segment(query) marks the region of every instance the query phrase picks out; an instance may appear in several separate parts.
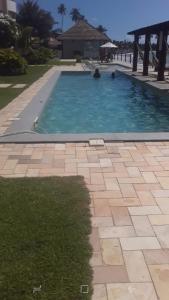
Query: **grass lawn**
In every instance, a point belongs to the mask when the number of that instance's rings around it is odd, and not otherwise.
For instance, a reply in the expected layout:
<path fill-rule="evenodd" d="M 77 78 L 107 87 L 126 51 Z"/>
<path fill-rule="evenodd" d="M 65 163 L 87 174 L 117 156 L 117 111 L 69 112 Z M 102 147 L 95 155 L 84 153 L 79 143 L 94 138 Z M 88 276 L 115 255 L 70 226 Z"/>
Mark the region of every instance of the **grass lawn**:
<path fill-rule="evenodd" d="M 91 251 L 88 236 L 91 230 L 89 204 L 90 198 L 82 177 L 51 177 L 47 178 L 0 179 L 0 287 L 0 298 L 6 300 L 89 300 L 91 297 L 91 284 L 92 274 L 89 262 Z M 80 294 L 80 285 L 88 284 L 90 288 L 90 294 Z M 41 286 L 41 290 L 33 293 L 33 289 Z"/>
<path fill-rule="evenodd" d="M 29 66 L 27 74 L 23 75 L 15 76 L 0 76 L 0 83 L 10 83 L 13 85 L 21 83 L 23 83 L 27 84 L 25 88 L 26 88 L 30 85 L 35 81 L 41 77 L 44 73 L 50 69 L 50 66 Z M 10 87 L 8 88 L 0 88 L 0 109 L 1 109 L 5 106 L 21 93 L 24 89 L 24 88 L 19 89 L 15 89 Z"/>
<path fill-rule="evenodd" d="M 46 64 L 50 65 L 63 66 L 75 66 L 76 64 L 76 62 L 72 61 L 61 61 L 57 59 L 52 59 Z"/>

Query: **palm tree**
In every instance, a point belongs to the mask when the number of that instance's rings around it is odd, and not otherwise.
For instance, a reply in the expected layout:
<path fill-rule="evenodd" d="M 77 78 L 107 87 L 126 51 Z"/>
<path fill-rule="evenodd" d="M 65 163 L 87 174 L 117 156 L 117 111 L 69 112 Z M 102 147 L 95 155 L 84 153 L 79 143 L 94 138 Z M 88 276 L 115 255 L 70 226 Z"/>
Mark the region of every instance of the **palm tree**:
<path fill-rule="evenodd" d="M 58 8 L 58 12 L 61 16 L 61 28 L 63 32 L 63 27 L 64 17 L 66 14 L 66 8 L 64 4 L 60 4 Z"/>
<path fill-rule="evenodd" d="M 73 8 L 70 13 L 71 17 L 72 17 L 72 21 L 76 22 L 80 19 L 82 19 L 82 17 L 85 17 L 81 15 L 79 10 L 77 8 Z"/>
<path fill-rule="evenodd" d="M 96 28 L 99 32 L 103 33 L 107 32 L 107 29 L 101 25 L 100 25 Z"/>

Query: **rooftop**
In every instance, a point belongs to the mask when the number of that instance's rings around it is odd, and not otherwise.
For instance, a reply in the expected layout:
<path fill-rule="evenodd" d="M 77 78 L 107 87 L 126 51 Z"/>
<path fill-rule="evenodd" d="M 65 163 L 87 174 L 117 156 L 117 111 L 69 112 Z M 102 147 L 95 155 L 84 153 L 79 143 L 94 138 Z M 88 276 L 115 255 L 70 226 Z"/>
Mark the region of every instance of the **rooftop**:
<path fill-rule="evenodd" d="M 76 22 L 74 26 L 73 26 L 61 35 L 60 34 L 59 40 L 97 40 L 106 41 L 110 41 L 110 38 L 104 33 L 99 32 L 96 28 L 87 22 L 83 20 L 80 20 Z"/>
<path fill-rule="evenodd" d="M 140 28 L 132 31 L 128 32 L 129 35 L 138 35 L 153 34 L 157 34 L 161 31 L 169 31 L 169 21 L 165 21 L 165 22 L 160 23 L 145 27 Z"/>

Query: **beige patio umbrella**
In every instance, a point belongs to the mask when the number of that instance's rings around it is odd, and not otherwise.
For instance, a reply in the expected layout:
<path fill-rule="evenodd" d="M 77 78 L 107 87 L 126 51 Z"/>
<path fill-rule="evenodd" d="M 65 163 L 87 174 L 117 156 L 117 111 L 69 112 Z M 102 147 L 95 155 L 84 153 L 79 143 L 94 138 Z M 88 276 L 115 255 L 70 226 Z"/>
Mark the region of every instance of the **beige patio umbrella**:
<path fill-rule="evenodd" d="M 104 48 L 110 48 L 108 49 L 113 48 L 118 48 L 116 45 L 111 42 L 107 42 L 107 43 L 102 45 L 102 46 L 99 47 Z"/>

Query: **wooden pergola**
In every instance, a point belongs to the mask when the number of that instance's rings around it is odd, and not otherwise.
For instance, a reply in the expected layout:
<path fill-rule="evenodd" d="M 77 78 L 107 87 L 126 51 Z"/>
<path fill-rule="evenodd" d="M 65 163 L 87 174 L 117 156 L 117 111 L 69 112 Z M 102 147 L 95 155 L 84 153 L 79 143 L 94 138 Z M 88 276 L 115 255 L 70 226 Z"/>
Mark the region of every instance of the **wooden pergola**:
<path fill-rule="evenodd" d="M 132 35 L 134 35 L 134 45 L 133 66 L 133 71 L 137 71 L 138 57 L 139 49 L 138 47 L 139 43 L 139 39 L 141 36 L 145 36 L 144 52 L 143 65 L 143 76 L 148 76 L 149 58 L 149 54 L 151 49 L 150 46 L 152 34 L 157 36 L 156 57 L 158 62 L 157 65 L 157 73 L 158 71 L 157 79 L 158 81 L 162 81 L 166 80 L 164 74 L 166 65 L 167 49 L 168 51 L 167 41 L 169 30 L 169 21 L 165 22 L 156 24 L 151 26 L 145 27 L 132 31 L 127 34 Z"/>

